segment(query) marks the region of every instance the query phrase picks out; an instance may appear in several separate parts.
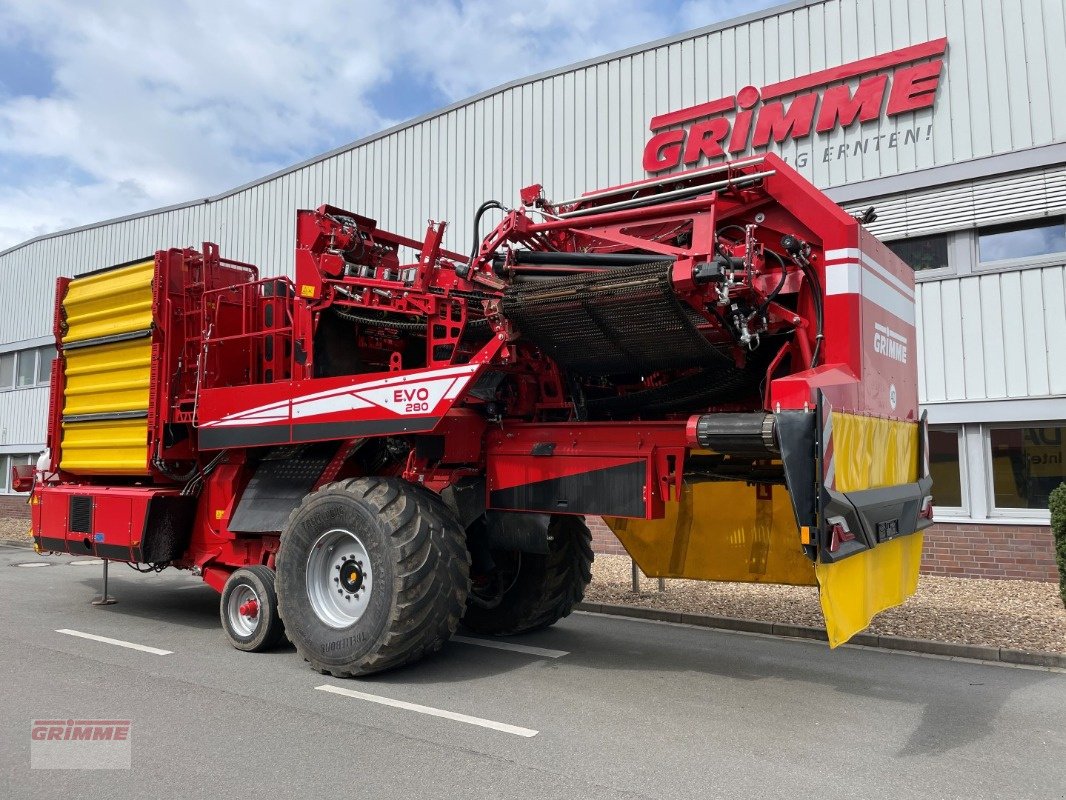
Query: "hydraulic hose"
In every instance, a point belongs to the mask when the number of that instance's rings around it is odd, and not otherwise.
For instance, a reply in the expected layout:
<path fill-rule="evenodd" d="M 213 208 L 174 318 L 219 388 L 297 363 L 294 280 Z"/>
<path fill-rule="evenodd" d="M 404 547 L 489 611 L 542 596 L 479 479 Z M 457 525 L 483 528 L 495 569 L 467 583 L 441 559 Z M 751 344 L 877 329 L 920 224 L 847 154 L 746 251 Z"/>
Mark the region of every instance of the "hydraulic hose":
<path fill-rule="evenodd" d="M 505 211 L 507 210 L 500 202 L 493 200 L 489 200 L 482 204 L 475 213 L 473 224 L 473 242 L 468 264 L 464 265 L 461 264 L 456 267 L 456 273 L 461 277 L 466 278 L 472 268 L 479 251 L 481 241 L 480 230 L 480 226 L 483 215 L 489 210 L 494 208 Z"/>
<path fill-rule="evenodd" d="M 762 315 L 766 310 L 771 302 L 775 300 L 783 288 L 787 277 L 787 267 L 783 258 L 777 253 L 771 250 L 764 248 L 764 253 L 774 257 L 781 267 L 781 277 L 777 285 L 766 297 L 749 319 Z"/>

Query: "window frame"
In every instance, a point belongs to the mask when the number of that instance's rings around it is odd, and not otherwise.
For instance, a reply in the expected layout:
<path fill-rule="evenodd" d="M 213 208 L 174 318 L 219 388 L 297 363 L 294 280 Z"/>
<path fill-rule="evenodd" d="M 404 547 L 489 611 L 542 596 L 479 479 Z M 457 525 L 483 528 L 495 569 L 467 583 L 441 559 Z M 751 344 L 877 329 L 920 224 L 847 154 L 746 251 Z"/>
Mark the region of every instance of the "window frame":
<path fill-rule="evenodd" d="M 0 496 L 19 496 L 22 494 L 13 491 L 11 484 L 11 476 L 10 471 L 12 466 L 27 464 L 35 464 L 39 454 L 23 452 L 5 452 L 0 454 L 0 469 L 4 473 L 0 479 Z"/>
<path fill-rule="evenodd" d="M 972 229 L 972 251 L 974 272 L 987 273 L 1018 270 L 1033 267 L 1048 267 L 1066 263 L 1066 250 L 1048 254 L 987 261 L 981 260 L 980 239 L 982 231 L 992 228 L 1035 223 L 1057 219 L 1066 227 L 1066 214 L 1045 214 L 1041 215 L 979 225 Z"/>
<path fill-rule="evenodd" d="M 883 243 L 890 251 L 893 244 L 919 239 L 928 239 L 936 237 L 943 237 L 945 241 L 947 265 L 942 267 L 920 270 L 916 270 L 908 264 L 911 269 L 916 281 L 956 275 L 956 266 L 953 250 L 955 231 L 945 231 L 906 236 L 884 240 Z M 893 255 L 903 261 L 893 250 Z"/>
<path fill-rule="evenodd" d="M 37 382 L 34 386 L 41 387 L 46 387 L 50 385 L 51 373 L 51 366 L 54 360 L 58 355 L 54 344 L 46 344 L 34 348 L 37 353 Z M 46 351 L 51 357 L 45 365 Z"/>
<path fill-rule="evenodd" d="M 957 451 L 959 467 L 960 493 L 961 506 L 944 506 L 936 502 L 936 490 L 934 481 L 933 496 L 934 516 L 949 518 L 953 520 L 961 518 L 967 519 L 971 517 L 971 506 L 968 488 L 970 487 L 965 431 L 964 424 L 929 424 L 929 432 L 954 432 L 956 436 Z"/>
<path fill-rule="evenodd" d="M 14 348 L 0 352 L 0 358 L 7 357 L 12 357 L 12 379 L 10 383 L 0 384 L 0 393 L 6 392 L 48 387 L 50 383 L 51 373 L 50 362 L 59 356 L 54 343 L 46 343 L 30 347 Z M 26 384 L 19 384 L 19 368 L 28 357 L 33 360 L 33 381 Z M 50 358 L 44 354 L 49 353 Z"/>
<path fill-rule="evenodd" d="M 987 503 L 987 516 L 990 521 L 1008 519 L 1043 521 L 1046 525 L 1051 516 L 1048 508 L 1041 509 L 1000 507 L 996 505 L 992 452 L 991 451 L 991 432 L 995 429 L 1015 430 L 1038 427 L 1058 427 L 1066 431 L 1066 420 L 1037 420 L 1026 422 L 1000 422 L 984 423 L 980 425 L 985 476 L 984 485 Z"/>
<path fill-rule="evenodd" d="M 17 390 L 34 388 L 38 385 L 37 381 L 38 377 L 38 364 L 39 360 L 36 346 L 33 348 L 27 348 L 16 351 L 15 384 L 13 388 Z M 20 383 L 21 374 L 20 372 L 24 360 L 28 354 L 32 354 L 32 375 L 29 383 Z"/>
<path fill-rule="evenodd" d="M 8 391 L 16 389 L 17 371 L 17 364 L 18 358 L 17 356 L 18 350 L 13 350 L 0 353 L 0 359 L 11 355 L 12 363 L 11 383 L 0 384 L 0 392 L 4 391 Z"/>

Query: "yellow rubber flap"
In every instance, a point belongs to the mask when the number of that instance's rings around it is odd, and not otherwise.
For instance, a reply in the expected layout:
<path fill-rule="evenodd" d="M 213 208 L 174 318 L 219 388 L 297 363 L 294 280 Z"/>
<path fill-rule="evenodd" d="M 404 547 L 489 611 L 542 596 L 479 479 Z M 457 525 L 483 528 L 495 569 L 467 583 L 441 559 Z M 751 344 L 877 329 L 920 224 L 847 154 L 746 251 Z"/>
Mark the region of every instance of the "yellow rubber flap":
<path fill-rule="evenodd" d="M 66 384 L 63 416 L 136 411 L 147 411 L 149 407 L 149 387 L 151 371 L 152 338 L 144 337 L 135 339 L 68 350 L 65 354 L 65 372 Z"/>
<path fill-rule="evenodd" d="M 877 613 L 900 604 L 916 591 L 923 543 L 923 534 L 920 532 L 890 540 L 876 547 L 832 564 L 816 563 L 815 568 L 820 589 L 820 601 L 825 621 L 830 647 L 836 647 L 867 627 Z"/>
<path fill-rule="evenodd" d="M 885 419 L 833 411 L 832 416 L 832 434 L 835 468 L 835 490 L 847 492 L 915 482 L 917 478 L 919 426 L 917 422 Z"/>
<path fill-rule="evenodd" d="M 155 267 L 152 259 L 74 279 L 70 282 L 63 304 L 67 328 L 62 340 L 64 344 L 149 329 L 152 323 L 152 283 Z"/>
<path fill-rule="evenodd" d="M 902 603 L 916 591 L 924 536 L 919 532 L 899 537 L 832 564 L 818 563 L 816 567 L 821 603 L 830 645 L 835 648 L 868 626 L 877 613 Z M 917 480 L 919 426 L 917 422 L 884 419 L 833 411 L 832 416 L 832 432 L 835 484 L 836 491 L 847 492 L 911 483 Z"/>
<path fill-rule="evenodd" d="M 707 482 L 684 485 L 679 501 L 667 503 L 664 519 L 651 520 L 605 517 L 605 521 L 648 577 L 669 577 L 705 580 L 800 585 L 815 585 L 814 565 L 803 552 L 789 493 L 781 486 L 750 486 L 743 482 Z"/>
<path fill-rule="evenodd" d="M 108 475 L 124 475 L 147 474 L 148 445 L 147 436 L 148 418 L 64 423 L 63 430 L 61 469 L 77 474 Z"/>

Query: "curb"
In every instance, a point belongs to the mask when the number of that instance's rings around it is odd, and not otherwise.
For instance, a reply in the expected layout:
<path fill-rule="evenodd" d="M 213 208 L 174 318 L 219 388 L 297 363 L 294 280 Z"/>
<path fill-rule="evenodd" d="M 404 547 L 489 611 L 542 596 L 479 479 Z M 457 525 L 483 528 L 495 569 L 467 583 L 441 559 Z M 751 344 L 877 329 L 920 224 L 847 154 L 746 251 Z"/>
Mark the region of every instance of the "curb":
<path fill-rule="evenodd" d="M 4 545 L 29 549 L 33 548 L 33 540 L 17 539 L 0 539 L 0 545 Z"/>
<path fill-rule="evenodd" d="M 1060 668 L 1066 668 L 1066 654 L 1040 651 L 1024 651 L 1010 648 L 937 641 L 864 633 L 851 637 L 848 644 L 891 650 L 997 662 L 1014 665 Z M 679 612 L 642 607 L 589 602 L 582 602 L 575 605 L 575 610 L 639 619 L 683 624 L 721 630 L 765 634 L 786 637 L 828 641 L 824 629 L 807 626 L 768 622 L 756 620 Z"/>

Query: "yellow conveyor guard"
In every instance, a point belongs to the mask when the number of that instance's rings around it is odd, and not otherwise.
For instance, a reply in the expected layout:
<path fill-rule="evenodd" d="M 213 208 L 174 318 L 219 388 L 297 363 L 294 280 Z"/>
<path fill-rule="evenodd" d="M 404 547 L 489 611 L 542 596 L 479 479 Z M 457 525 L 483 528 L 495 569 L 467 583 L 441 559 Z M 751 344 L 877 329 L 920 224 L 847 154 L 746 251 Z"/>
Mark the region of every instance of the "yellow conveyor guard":
<path fill-rule="evenodd" d="M 72 473 L 86 475 L 132 475 L 149 473 L 148 418 L 152 347 L 152 284 L 156 268 L 152 259 L 73 279 L 62 302 L 66 327 L 62 336 L 65 382 L 62 431 L 61 468 Z M 77 420 L 91 414 L 94 418 Z"/>

